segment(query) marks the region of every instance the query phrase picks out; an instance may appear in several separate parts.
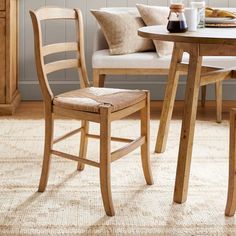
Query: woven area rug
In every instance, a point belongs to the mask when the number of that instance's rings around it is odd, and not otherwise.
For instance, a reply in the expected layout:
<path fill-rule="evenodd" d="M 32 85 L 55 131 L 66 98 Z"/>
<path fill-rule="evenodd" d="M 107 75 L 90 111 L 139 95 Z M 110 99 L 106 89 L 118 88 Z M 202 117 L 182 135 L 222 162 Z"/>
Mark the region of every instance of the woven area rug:
<path fill-rule="evenodd" d="M 126 157 L 112 164 L 112 187 L 113 197 L 116 213 L 116 217 L 107 217 L 104 212 L 100 193 L 98 169 L 87 166 L 83 172 L 77 172 L 75 162 L 53 157 L 48 187 L 45 193 L 38 193 L 37 189 L 41 168 L 43 148 L 44 124 L 43 120 L 1 119 L 0 142 L 0 235 L 136 235 L 236 235 L 236 217 L 228 218 L 224 216 L 227 191 L 228 159 L 228 123 L 217 124 L 213 121 L 211 122 L 197 121 L 188 199 L 182 206 L 172 202 L 178 149 L 178 144 L 181 122 L 172 120 L 166 153 L 162 154 L 153 153 L 158 125 L 156 120 L 151 121 L 151 161 L 155 184 L 151 186 L 146 186 L 143 175 L 140 160 L 139 150 L 135 151 Z M 113 124 L 113 134 L 119 136 L 136 137 L 139 133 L 139 120 L 121 120 Z M 57 145 L 58 149 L 77 154 L 79 145 L 79 136 L 74 136 Z M 57 136 L 66 131 L 78 127 L 79 122 L 72 120 L 57 120 L 56 124 Z M 96 160 L 98 154 L 98 141 L 90 141 L 88 157 Z M 96 134 L 100 129 L 93 123 L 90 130 Z M 116 142 L 111 148 L 120 147 Z"/>

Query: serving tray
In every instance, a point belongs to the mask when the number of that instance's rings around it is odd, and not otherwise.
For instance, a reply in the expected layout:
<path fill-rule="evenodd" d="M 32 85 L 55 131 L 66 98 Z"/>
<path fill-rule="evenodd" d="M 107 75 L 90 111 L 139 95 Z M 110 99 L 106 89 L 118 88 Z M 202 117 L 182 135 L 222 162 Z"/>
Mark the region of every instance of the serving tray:
<path fill-rule="evenodd" d="M 232 28 L 236 27 L 236 23 L 207 23 L 206 22 L 205 27 L 220 28 Z"/>
<path fill-rule="evenodd" d="M 209 24 L 216 24 L 220 23 L 218 24 L 224 23 L 224 24 L 228 23 L 232 24 L 230 23 L 236 23 L 236 18 L 228 17 L 223 17 L 225 18 L 219 17 L 206 17 L 205 20 L 206 23 Z"/>

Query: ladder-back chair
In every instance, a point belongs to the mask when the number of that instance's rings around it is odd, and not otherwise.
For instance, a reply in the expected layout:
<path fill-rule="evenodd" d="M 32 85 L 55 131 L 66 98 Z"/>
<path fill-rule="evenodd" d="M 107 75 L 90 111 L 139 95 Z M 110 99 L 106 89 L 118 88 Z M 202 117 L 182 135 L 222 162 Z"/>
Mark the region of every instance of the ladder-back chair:
<path fill-rule="evenodd" d="M 149 128 L 150 116 L 150 97 L 148 91 L 119 89 L 101 88 L 90 87 L 85 64 L 83 21 L 80 9 L 68 9 L 49 7 L 45 7 L 34 11 L 30 11 L 33 25 L 35 49 L 35 57 L 38 77 L 43 97 L 45 110 L 45 137 L 44 156 L 41 176 L 39 186 L 39 192 L 44 192 L 48 181 L 51 154 L 78 162 L 78 170 L 83 170 L 85 164 L 100 168 L 100 185 L 103 202 L 104 207 L 107 215 L 112 216 L 115 214 L 112 200 L 110 177 L 110 167 L 111 163 L 126 155 L 140 146 L 141 146 L 141 159 L 144 174 L 147 184 L 151 185 L 153 182 L 150 165 L 150 152 L 149 148 L 150 138 Z M 41 22 L 47 20 L 56 20 L 58 19 L 73 20 L 76 22 L 77 42 L 69 42 L 43 45 L 42 40 Z M 48 74 L 58 71 L 77 67 L 80 80 L 80 89 L 71 91 L 55 96 L 53 94 L 48 81 Z M 125 138 L 111 137 L 111 122 L 115 120 L 121 119 L 140 110 L 141 120 L 141 136 L 134 140 Z M 81 120 L 81 127 L 78 129 L 55 139 L 53 138 L 54 114 L 75 118 Z M 81 139 L 79 156 L 69 154 L 59 151 L 53 149 L 53 144 L 73 135 L 81 131 Z M 100 139 L 100 158 L 98 162 L 86 159 L 87 146 L 88 138 L 93 138 Z M 72 51 L 78 52 L 76 58 L 56 61 L 48 63 L 45 62 L 45 57 L 52 54 Z M 100 135 L 89 134 L 89 122 L 93 122 L 100 123 Z M 128 144 L 123 147 L 111 153 L 111 141 L 126 143 Z"/>

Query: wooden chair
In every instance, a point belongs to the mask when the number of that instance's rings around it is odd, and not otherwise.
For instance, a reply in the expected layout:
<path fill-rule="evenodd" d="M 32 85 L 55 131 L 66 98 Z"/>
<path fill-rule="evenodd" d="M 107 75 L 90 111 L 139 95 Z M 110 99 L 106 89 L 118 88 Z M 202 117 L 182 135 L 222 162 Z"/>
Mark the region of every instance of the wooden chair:
<path fill-rule="evenodd" d="M 45 138 L 44 155 L 41 178 L 39 185 L 39 192 L 44 192 L 48 181 L 51 154 L 55 155 L 78 162 L 78 170 L 83 170 L 85 164 L 100 168 L 100 184 L 102 197 L 105 210 L 107 215 L 112 216 L 115 214 L 112 200 L 110 176 L 110 164 L 131 152 L 141 145 L 141 157 L 143 170 L 146 181 L 148 185 L 152 185 L 153 182 L 150 165 L 149 136 L 150 108 L 150 101 L 149 92 L 145 91 L 101 88 L 90 87 L 89 81 L 87 77 L 84 52 L 84 39 L 82 15 L 80 9 L 64 9 L 60 8 L 46 7 L 30 12 L 32 20 L 34 32 L 35 48 L 35 57 L 39 81 L 44 100 L 45 114 Z M 77 38 L 77 42 L 70 42 L 47 45 L 42 45 L 41 20 L 55 20 L 59 19 L 72 20 L 76 21 Z M 81 89 L 72 91 L 56 96 L 53 95 L 48 80 L 48 74 L 53 72 L 77 67 L 79 74 Z M 125 138 L 111 137 L 111 122 L 125 117 L 137 111 L 141 112 L 141 136 L 134 140 Z M 81 120 L 82 127 L 53 140 L 54 115 L 57 114 Z M 72 155 L 59 151 L 53 149 L 53 144 L 73 135 L 81 131 L 81 139 L 79 156 Z M 86 155 L 88 138 L 93 138 L 100 139 L 100 161 L 98 162 L 86 159 Z M 46 55 L 70 51 L 77 51 L 77 59 L 69 59 L 53 62 L 46 64 L 44 60 Z M 93 122 L 100 123 L 100 135 L 89 134 L 89 121 Z M 111 141 L 127 143 L 127 145 L 111 153 Z"/>
<path fill-rule="evenodd" d="M 236 109 L 232 109 L 230 112 L 230 130 L 229 159 L 229 167 L 228 186 L 228 194 L 226 207 L 225 211 L 225 215 L 228 216 L 232 216 L 235 214 L 236 206 Z"/>

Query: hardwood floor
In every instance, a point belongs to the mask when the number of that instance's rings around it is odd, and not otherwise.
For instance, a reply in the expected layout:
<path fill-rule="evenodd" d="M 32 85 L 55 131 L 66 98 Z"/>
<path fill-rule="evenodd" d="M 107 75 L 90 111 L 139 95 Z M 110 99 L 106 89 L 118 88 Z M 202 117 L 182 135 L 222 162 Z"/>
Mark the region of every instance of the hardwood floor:
<path fill-rule="evenodd" d="M 6 118 L 12 119 L 10 118 L 16 119 L 14 118 L 25 119 L 44 119 L 43 103 L 39 101 L 23 101 L 18 108 L 13 116 L 9 116 Z M 216 119 L 216 115 L 215 102 L 213 101 L 207 101 L 205 107 L 201 107 L 199 102 L 197 119 L 200 120 L 214 120 Z M 160 101 L 152 101 L 151 104 L 151 119 L 160 119 L 161 110 L 162 106 L 162 102 Z M 229 119 L 229 112 L 230 108 L 236 108 L 236 102 L 234 101 L 224 101 L 223 104 L 223 112 L 222 117 L 225 121 L 225 119 Z M 181 119 L 183 105 L 183 101 L 176 101 L 175 104 L 173 116 L 174 119 Z M 135 118 L 136 115 L 132 115 L 134 116 L 130 116 L 130 118 Z"/>

